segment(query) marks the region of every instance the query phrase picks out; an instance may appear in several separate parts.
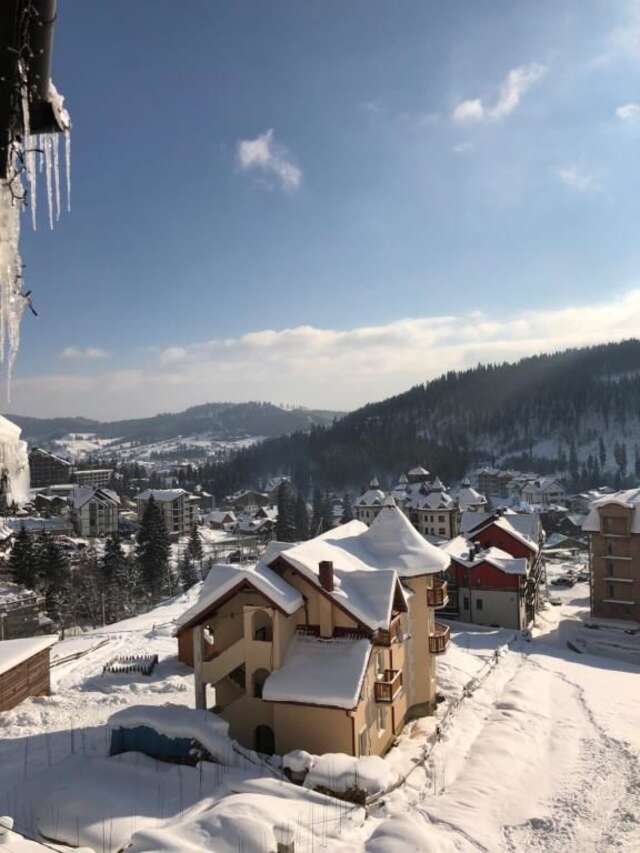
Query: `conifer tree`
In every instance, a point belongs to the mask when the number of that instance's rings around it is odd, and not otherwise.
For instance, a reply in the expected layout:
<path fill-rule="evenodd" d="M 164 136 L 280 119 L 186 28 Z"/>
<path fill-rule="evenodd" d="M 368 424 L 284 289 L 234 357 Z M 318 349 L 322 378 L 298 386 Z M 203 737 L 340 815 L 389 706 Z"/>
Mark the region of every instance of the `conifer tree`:
<path fill-rule="evenodd" d="M 332 529 L 334 525 L 334 518 L 332 501 L 328 492 L 326 492 L 323 497 L 322 502 L 321 516 L 322 522 L 322 533 Z"/>
<path fill-rule="evenodd" d="M 602 436 L 600 436 L 598 444 L 599 450 L 599 455 L 600 469 L 603 470 L 605 469 L 607 455 L 606 450 Z"/>
<path fill-rule="evenodd" d="M 8 567 L 15 583 L 19 584 L 28 588 L 33 589 L 37 581 L 37 568 L 35 560 L 35 555 L 31 540 L 25 529 L 23 524 L 14 539 L 14 541 L 8 563 Z"/>
<path fill-rule="evenodd" d="M 348 492 L 344 494 L 343 501 L 343 511 L 341 519 L 341 523 L 347 523 L 354 520 L 354 514 L 351 494 Z"/>
<path fill-rule="evenodd" d="M 288 481 L 283 480 L 278 487 L 277 498 L 277 502 L 278 516 L 276 524 L 276 540 L 284 542 L 292 542 L 296 540 L 295 505 L 293 497 L 291 485 Z"/>
<path fill-rule="evenodd" d="M 192 561 L 200 572 L 202 568 L 203 553 L 202 540 L 199 532 L 195 524 L 191 532 L 188 545 L 188 553 Z"/>
<path fill-rule="evenodd" d="M 146 504 L 138 533 L 136 549 L 136 557 L 143 587 L 155 603 L 166 590 L 171 595 L 173 585 L 169 561 L 170 544 L 161 510 L 152 494 Z"/>
<path fill-rule="evenodd" d="M 311 530 L 311 537 L 314 537 L 318 535 L 322 532 L 323 510 L 323 499 L 322 492 L 317 488 L 315 488 L 313 494 Z"/>
<path fill-rule="evenodd" d="M 298 492 L 295 505 L 295 521 L 296 539 L 299 541 L 304 541 L 309 539 L 309 517 L 306 502 L 302 494 Z"/>
<path fill-rule="evenodd" d="M 68 561 L 66 556 L 56 541 L 51 537 L 47 537 L 46 543 L 43 547 L 43 551 L 40 555 L 41 565 L 41 581 L 44 591 L 47 611 L 52 618 L 57 621 L 61 614 L 61 601 L 66 592 L 66 588 L 70 578 L 70 570 Z"/>
<path fill-rule="evenodd" d="M 179 567 L 181 584 L 184 591 L 186 591 L 196 584 L 199 580 L 198 573 L 195 567 L 189 550 L 186 550 Z"/>

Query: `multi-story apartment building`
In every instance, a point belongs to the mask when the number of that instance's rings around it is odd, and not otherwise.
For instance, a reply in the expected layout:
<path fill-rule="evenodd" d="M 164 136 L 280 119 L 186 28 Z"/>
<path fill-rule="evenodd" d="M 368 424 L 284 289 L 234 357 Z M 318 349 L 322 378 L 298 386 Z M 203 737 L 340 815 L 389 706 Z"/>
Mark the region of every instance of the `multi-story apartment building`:
<path fill-rule="evenodd" d="M 120 504 L 120 499 L 116 493 L 109 489 L 86 486 L 79 486 L 74 492 L 72 500 L 72 517 L 76 533 L 81 537 L 92 538 L 98 537 L 102 538 L 118 533 L 118 519 Z"/>
<path fill-rule="evenodd" d="M 593 502 L 582 528 L 590 536 L 591 614 L 596 617 L 640 621 L 640 488 L 609 494 Z"/>
<path fill-rule="evenodd" d="M 37 447 L 31 450 L 29 454 L 30 483 L 32 488 L 39 488 L 59 484 L 71 483 L 74 468 L 71 462 L 45 450 Z"/>
<path fill-rule="evenodd" d="M 194 665 L 196 706 L 207 709 L 212 701 L 209 687 L 215 688 L 215 711 L 230 723 L 230 734 L 244 745 L 266 753 L 304 749 L 312 753 L 341 752 L 356 756 L 385 753 L 409 717 L 433 712 L 436 700 L 436 659 L 448 646 L 449 628 L 435 621 L 435 609 L 446 604 L 446 586 L 441 578 L 450 558 L 423 538 L 391 500 L 380 511 L 369 527 L 356 519 L 299 545 L 272 544 L 256 567 L 215 565 L 204 582 L 199 601 L 178 620 L 179 659 Z"/>
<path fill-rule="evenodd" d="M 98 469 L 76 470 L 73 476 L 74 482 L 82 486 L 107 486 L 111 481 L 113 474 L 113 469 L 108 468 L 106 469 Z"/>
<path fill-rule="evenodd" d="M 152 496 L 161 509 L 166 529 L 170 536 L 178 536 L 190 533 L 197 521 L 198 509 L 198 500 L 181 488 L 174 489 L 149 489 L 136 496 L 138 519 L 141 522 L 148 500 Z"/>

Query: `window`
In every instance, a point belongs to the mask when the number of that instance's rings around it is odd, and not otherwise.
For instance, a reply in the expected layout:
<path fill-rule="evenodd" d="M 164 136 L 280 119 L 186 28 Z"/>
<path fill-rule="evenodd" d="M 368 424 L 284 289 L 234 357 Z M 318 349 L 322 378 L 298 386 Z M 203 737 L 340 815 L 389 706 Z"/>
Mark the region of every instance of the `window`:
<path fill-rule="evenodd" d="M 483 609 L 483 602 L 482 598 L 477 598 L 475 602 L 477 610 L 482 611 Z"/>
<path fill-rule="evenodd" d="M 608 583 L 607 586 L 607 593 L 609 598 L 614 598 L 614 586 L 612 583 Z"/>
<path fill-rule="evenodd" d="M 613 564 L 611 561 L 607 561 L 607 572 L 608 576 L 612 576 L 613 574 Z"/>
<path fill-rule="evenodd" d="M 442 522 L 441 523 L 445 521 L 445 516 L 443 515 L 439 515 L 438 518 L 438 522 Z"/>
<path fill-rule="evenodd" d="M 368 736 L 366 727 L 363 727 L 359 734 L 359 755 L 368 755 Z"/>
<path fill-rule="evenodd" d="M 377 706 L 377 724 L 379 732 L 380 733 L 384 732 L 386 728 L 387 724 L 387 707 L 381 704 Z"/>
<path fill-rule="evenodd" d="M 445 535 L 446 533 L 445 528 L 439 528 L 439 535 Z"/>

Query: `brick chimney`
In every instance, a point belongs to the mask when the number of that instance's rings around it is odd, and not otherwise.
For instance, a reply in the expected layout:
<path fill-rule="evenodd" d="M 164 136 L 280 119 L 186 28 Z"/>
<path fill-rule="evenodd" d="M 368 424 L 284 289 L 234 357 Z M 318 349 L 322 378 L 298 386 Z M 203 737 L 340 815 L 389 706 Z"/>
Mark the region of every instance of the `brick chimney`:
<path fill-rule="evenodd" d="M 319 579 L 321 587 L 328 592 L 332 592 L 334 589 L 333 561 L 319 561 Z"/>

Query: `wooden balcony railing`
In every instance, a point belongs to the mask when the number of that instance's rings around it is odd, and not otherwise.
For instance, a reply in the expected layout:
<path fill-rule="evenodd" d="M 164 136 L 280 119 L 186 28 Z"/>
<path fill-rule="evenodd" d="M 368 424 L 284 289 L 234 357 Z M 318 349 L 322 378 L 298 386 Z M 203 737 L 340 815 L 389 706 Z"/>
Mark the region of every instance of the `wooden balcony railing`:
<path fill-rule="evenodd" d="M 383 678 L 375 682 L 375 701 L 380 702 L 389 703 L 393 701 L 402 688 L 402 671 L 396 670 L 385 670 Z"/>
<path fill-rule="evenodd" d="M 378 645 L 388 646 L 392 643 L 402 641 L 403 637 L 403 631 L 401 618 L 401 614 L 397 614 L 390 622 L 389 630 L 379 629 L 376 633 L 374 640 L 375 644 Z"/>
<path fill-rule="evenodd" d="M 434 579 L 434 586 L 427 589 L 427 603 L 429 607 L 436 608 L 444 607 L 447 603 L 448 598 L 447 585 L 446 581 L 438 579 Z"/>
<path fill-rule="evenodd" d="M 436 622 L 434 632 L 428 637 L 429 647 L 429 651 L 433 654 L 441 654 L 445 652 L 449 641 L 450 633 L 450 627 L 441 623 Z"/>

